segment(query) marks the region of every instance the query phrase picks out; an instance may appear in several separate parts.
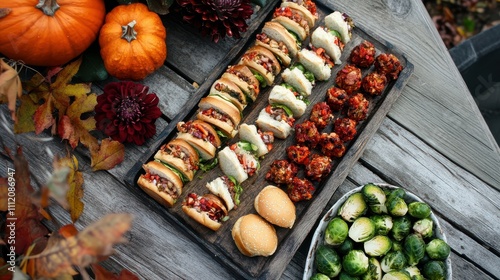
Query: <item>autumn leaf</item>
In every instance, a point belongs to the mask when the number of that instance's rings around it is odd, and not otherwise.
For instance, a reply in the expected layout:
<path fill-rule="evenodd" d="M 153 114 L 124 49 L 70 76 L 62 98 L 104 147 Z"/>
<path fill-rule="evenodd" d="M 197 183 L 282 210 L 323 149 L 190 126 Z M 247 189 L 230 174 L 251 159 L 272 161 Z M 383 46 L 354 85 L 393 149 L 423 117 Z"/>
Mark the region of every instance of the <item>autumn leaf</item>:
<path fill-rule="evenodd" d="M 94 264 L 91 266 L 95 276 L 95 280 L 138 280 L 140 279 L 136 275 L 129 271 L 125 269 L 122 269 L 119 275 L 117 275 L 107 270 L 100 265 L 98 264 Z"/>
<path fill-rule="evenodd" d="M 98 150 L 91 150 L 91 166 L 93 171 L 102 170 L 107 170 L 112 168 L 123 161 L 125 152 L 123 144 L 117 141 L 112 140 L 108 139 L 103 139 Z"/>
<path fill-rule="evenodd" d="M 76 235 L 65 238 L 58 234 L 51 236 L 45 249 L 40 254 L 27 257 L 35 260 L 36 266 L 35 272 L 37 277 L 57 277 L 60 275 L 72 275 L 76 272 L 74 267 L 82 269 L 93 263 L 96 263 L 100 258 L 109 256 L 114 252 L 113 245 L 125 242 L 123 234 L 130 229 L 133 217 L 129 214 L 108 214 L 96 222 L 90 225 Z"/>
<path fill-rule="evenodd" d="M 8 209 L 8 179 L 3 177 L 0 177 L 0 211 L 7 211 Z"/>
<path fill-rule="evenodd" d="M 98 145 L 97 139 L 88 132 L 94 130 L 96 126 L 95 119 L 92 117 L 82 120 L 81 115 L 88 112 L 92 112 L 97 102 L 97 97 L 94 93 L 89 95 L 84 95 L 77 97 L 73 103 L 67 108 L 67 114 L 62 117 L 59 122 L 58 131 L 59 136 L 63 139 L 67 139 L 69 142 L 72 148 L 76 148 L 79 142 L 80 142 L 91 150 L 96 149 Z"/>
<path fill-rule="evenodd" d="M 5 98 L 8 105 L 8 107 L 11 112 L 11 116 L 14 121 L 16 121 L 16 116 L 15 112 L 16 108 L 16 99 L 22 95 L 22 84 L 20 79 L 16 70 L 9 65 L 2 59 L 0 59 L 0 102 L 5 102 Z"/>
<path fill-rule="evenodd" d="M 63 170 L 67 170 L 67 175 L 64 181 L 66 185 L 66 193 L 60 193 L 60 199 L 66 201 L 62 205 L 69 206 L 69 210 L 72 222 L 76 222 L 82 213 L 84 208 L 84 204 L 81 200 L 83 197 L 83 190 L 82 186 L 84 181 L 82 172 L 78 171 L 78 162 L 77 158 L 73 155 L 69 155 L 68 157 L 60 158 L 56 158 L 54 161 L 54 170 L 55 172 Z M 52 188 L 56 190 L 58 188 Z"/>

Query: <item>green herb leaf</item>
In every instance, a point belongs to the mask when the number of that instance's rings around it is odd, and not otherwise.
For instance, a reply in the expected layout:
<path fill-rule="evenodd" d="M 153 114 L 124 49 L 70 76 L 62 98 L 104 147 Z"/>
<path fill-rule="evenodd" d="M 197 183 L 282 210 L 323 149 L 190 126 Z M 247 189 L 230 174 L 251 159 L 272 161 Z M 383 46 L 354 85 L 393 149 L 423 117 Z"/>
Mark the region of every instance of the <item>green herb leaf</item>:
<path fill-rule="evenodd" d="M 273 104 L 272 106 L 274 107 L 283 109 L 289 117 L 293 117 L 293 113 L 292 110 L 285 105 L 281 104 Z"/>
<path fill-rule="evenodd" d="M 184 183 L 189 181 L 190 180 L 174 167 L 165 162 L 158 160 L 154 160 L 160 163 L 167 168 L 177 175 L 179 176 L 179 177 L 182 181 Z"/>
<path fill-rule="evenodd" d="M 215 158 L 210 161 L 200 161 L 199 166 L 202 171 L 207 172 L 211 170 L 217 166 L 218 162 L 218 158 Z"/>

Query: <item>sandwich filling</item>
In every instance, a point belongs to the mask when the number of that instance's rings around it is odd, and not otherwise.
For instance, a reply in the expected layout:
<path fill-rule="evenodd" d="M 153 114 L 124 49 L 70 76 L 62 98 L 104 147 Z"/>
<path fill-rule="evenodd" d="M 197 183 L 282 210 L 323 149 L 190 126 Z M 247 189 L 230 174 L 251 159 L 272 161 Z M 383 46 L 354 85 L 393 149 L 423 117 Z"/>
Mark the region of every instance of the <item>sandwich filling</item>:
<path fill-rule="evenodd" d="M 236 155 L 245 172 L 250 176 L 253 176 L 260 167 L 260 164 L 253 154 L 257 149 L 253 144 L 247 143 L 238 142 L 230 146 L 230 148 Z"/>
<path fill-rule="evenodd" d="M 169 144 L 171 143 L 163 145 L 160 149 L 161 151 L 176 158 L 178 158 L 182 160 L 185 164 L 186 168 L 190 171 L 194 171 L 198 169 L 198 165 L 192 157 L 188 155 L 190 154 L 183 149 L 185 148 L 179 145 Z"/>
<path fill-rule="evenodd" d="M 226 72 L 230 74 L 234 75 L 239 79 L 244 82 L 248 84 L 248 88 L 250 92 L 251 91 L 252 96 L 256 96 L 259 94 L 260 88 L 259 90 L 259 85 L 257 84 L 252 83 L 252 80 L 246 75 L 245 75 L 241 72 L 236 70 L 234 67 L 229 67 Z"/>
<path fill-rule="evenodd" d="M 285 122 L 292 127 L 293 127 L 295 120 L 292 116 L 293 115 L 289 109 L 284 106 L 280 105 L 281 106 L 276 106 L 268 105 L 265 109 L 266 113 L 268 113 L 271 117 L 272 118 L 277 121 L 283 121 Z M 287 111 L 286 109 L 288 109 L 288 113 Z"/>
<path fill-rule="evenodd" d="M 222 221 L 226 215 L 224 211 L 219 204 L 212 200 L 203 196 L 199 196 L 195 193 L 189 193 L 183 203 L 183 205 L 194 209 L 198 212 L 205 212 L 211 220 L 218 222 Z"/>
<path fill-rule="evenodd" d="M 234 126 L 233 122 L 231 120 L 227 114 L 218 110 L 214 108 L 209 108 L 200 112 L 202 113 L 202 114 L 211 118 L 213 118 L 221 121 L 226 123 L 231 126 Z"/>
<path fill-rule="evenodd" d="M 308 33 L 309 29 L 309 25 L 306 19 L 303 18 L 301 14 L 293 10 L 289 7 L 278 7 L 274 12 L 273 16 L 274 18 L 282 16 L 290 19 L 297 23 L 300 26 Z"/>
<path fill-rule="evenodd" d="M 246 100 L 242 100 L 241 94 L 235 90 L 230 88 L 229 86 L 219 82 L 217 82 L 214 86 L 215 89 L 221 92 L 225 92 L 226 93 L 230 96 L 236 99 L 242 104 L 246 104 Z"/>
<path fill-rule="evenodd" d="M 278 74 L 277 73 L 277 69 L 270 58 L 257 52 L 247 52 L 249 53 L 245 53 L 243 57 L 248 60 L 253 61 L 258 64 L 262 66 L 266 71 L 271 73 L 274 75 Z"/>
<path fill-rule="evenodd" d="M 283 42 L 279 42 L 267 36 L 267 34 L 263 33 L 261 33 L 256 35 L 256 39 L 268 45 L 272 48 L 277 49 L 287 55 L 289 54 L 289 51 L 285 44 Z"/>
<path fill-rule="evenodd" d="M 317 9 L 316 5 L 313 1 L 309 0 L 287 0 L 284 2 L 290 2 L 295 3 L 304 7 L 309 11 L 312 15 L 317 16 Z"/>
<path fill-rule="evenodd" d="M 272 131 L 264 132 L 260 131 L 262 130 L 258 130 L 258 133 L 262 140 L 266 146 L 268 151 L 271 151 L 272 147 L 273 149 L 274 138 L 274 134 Z"/>
<path fill-rule="evenodd" d="M 159 192 L 163 192 L 169 195 L 174 199 L 178 198 L 180 194 L 179 194 L 175 185 L 173 182 L 166 178 L 164 178 L 157 174 L 154 174 L 149 171 L 147 171 L 145 175 L 143 175 L 146 180 L 156 186 Z"/>
<path fill-rule="evenodd" d="M 182 123 L 182 122 L 177 124 L 177 128 L 179 132 L 191 134 L 194 137 L 201 139 L 210 143 L 215 147 L 217 147 L 215 135 L 211 133 L 200 124 L 199 123 L 195 123 L 192 121 L 187 121 L 189 122 Z"/>

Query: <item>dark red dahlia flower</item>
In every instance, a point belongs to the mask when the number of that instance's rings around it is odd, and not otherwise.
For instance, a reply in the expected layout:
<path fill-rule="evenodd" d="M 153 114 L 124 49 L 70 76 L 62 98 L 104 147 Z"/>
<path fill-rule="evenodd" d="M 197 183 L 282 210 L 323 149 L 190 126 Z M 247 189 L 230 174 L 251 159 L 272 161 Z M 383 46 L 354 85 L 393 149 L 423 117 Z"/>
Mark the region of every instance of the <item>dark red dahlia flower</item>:
<path fill-rule="evenodd" d="M 226 36 L 240 38 L 240 32 L 245 32 L 248 27 L 246 20 L 250 18 L 253 13 L 253 10 L 249 0 L 176 0 L 181 8 L 180 11 L 183 16 L 183 20 L 193 25 L 201 30 L 202 35 L 210 35 L 213 41 L 217 42 Z"/>
<path fill-rule="evenodd" d="M 97 104 L 95 108 L 95 117 L 97 129 L 101 130 L 109 137 L 122 143 L 127 142 L 135 143 L 137 145 L 142 145 L 148 139 L 155 135 L 156 131 L 155 120 L 160 117 L 162 113 L 158 107 L 159 99 L 155 93 L 148 93 L 149 87 L 133 82 L 113 82 L 108 84 L 104 88 L 104 93 L 97 97 Z"/>

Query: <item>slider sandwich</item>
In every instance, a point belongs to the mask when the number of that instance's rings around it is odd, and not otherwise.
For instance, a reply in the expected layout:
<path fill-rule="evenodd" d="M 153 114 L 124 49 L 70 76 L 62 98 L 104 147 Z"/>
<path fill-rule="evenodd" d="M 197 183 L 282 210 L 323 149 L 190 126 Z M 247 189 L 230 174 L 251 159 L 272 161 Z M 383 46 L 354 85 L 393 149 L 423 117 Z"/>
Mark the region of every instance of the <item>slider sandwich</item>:
<path fill-rule="evenodd" d="M 230 102 L 225 100 L 221 97 L 213 95 L 215 96 L 208 96 L 201 99 L 198 105 L 200 109 L 197 115 L 197 118 L 216 127 L 221 130 L 224 135 L 231 138 L 237 133 L 237 128 L 241 120 L 241 116 L 240 112 L 237 107 Z"/>
<path fill-rule="evenodd" d="M 318 18 L 317 8 L 315 3 L 313 1 L 309 0 L 283 0 L 281 6 L 282 7 L 289 7 L 298 11 L 307 21 L 310 28 L 313 28 Z"/>
<path fill-rule="evenodd" d="M 260 92 L 260 85 L 258 80 L 247 66 L 241 65 L 231 65 L 227 68 L 225 73 L 223 73 L 222 78 L 229 80 L 239 87 L 242 92 L 249 98 L 254 102 L 258 96 Z"/>
<path fill-rule="evenodd" d="M 271 51 L 281 63 L 283 66 L 287 66 L 291 64 L 291 59 L 295 57 L 298 51 L 298 49 L 295 38 L 279 23 L 270 21 L 271 22 L 266 22 L 262 30 L 262 33 L 256 35 L 256 44 L 265 48 Z"/>
<path fill-rule="evenodd" d="M 292 111 L 294 119 L 303 115 L 307 107 L 307 105 L 300 94 L 291 86 L 286 84 L 282 85 L 278 85 L 274 86 L 270 93 L 269 98 L 269 103 L 273 105 L 278 104 L 284 105 Z"/>
<path fill-rule="evenodd" d="M 262 87 L 272 84 L 276 75 L 281 72 L 281 67 L 278 61 L 273 53 L 267 49 L 259 45 L 255 45 L 247 50 L 243 55 L 239 63 L 246 66 L 250 68 Z"/>
<path fill-rule="evenodd" d="M 257 172 L 260 167 L 260 164 L 255 155 L 257 148 L 256 146 L 248 142 L 244 141 L 241 141 L 226 147 L 218 153 L 219 164 L 221 169 L 225 175 L 229 177 L 233 177 L 239 184 L 246 180 L 249 176 L 253 176 Z"/>
<path fill-rule="evenodd" d="M 296 37 L 296 41 L 302 42 L 309 36 L 310 28 L 309 24 L 307 20 L 299 11 L 290 7 L 279 7 L 274 10 L 272 21 L 278 22 L 283 26 L 295 37 Z"/>
<path fill-rule="evenodd" d="M 335 64 L 342 64 L 340 59 L 341 55 L 344 45 L 341 40 L 340 35 L 337 31 L 328 29 L 327 27 L 318 27 L 312 34 L 311 38 L 311 42 L 313 46 L 317 48 L 321 48 L 325 50 L 327 55 L 332 59 Z"/>
<path fill-rule="evenodd" d="M 199 156 L 195 149 L 185 141 L 177 138 L 172 140 L 166 144 L 162 145 L 159 150 L 155 153 L 154 159 L 164 164 L 172 167 L 180 173 L 180 177 L 184 182 L 193 180 L 195 172 L 199 169 Z"/>
<path fill-rule="evenodd" d="M 352 29 L 354 28 L 354 24 L 351 18 L 347 14 L 336 11 L 325 17 L 325 24 L 328 29 L 337 31 L 340 35 L 343 43 L 346 44 L 349 42 L 352 36 Z"/>
<path fill-rule="evenodd" d="M 309 71 L 305 69 L 303 65 L 296 63 L 292 67 L 285 69 L 281 75 L 286 84 L 290 85 L 300 93 L 301 95 L 306 97 L 311 95 L 313 86 L 315 82 L 314 75 Z"/>
<path fill-rule="evenodd" d="M 312 50 L 307 49 L 303 49 L 297 54 L 298 62 L 302 64 L 305 68 L 313 73 L 315 78 L 321 81 L 328 80 L 331 75 L 331 65 L 325 60 L 324 56 L 321 56 L 322 52 L 318 53 Z"/>
<path fill-rule="evenodd" d="M 216 153 L 216 149 L 221 146 L 221 141 L 213 127 L 207 123 L 203 121 L 199 120 L 192 120 L 187 122 L 181 122 L 177 123 L 177 128 L 179 132 L 177 135 L 177 138 L 184 140 L 188 143 L 198 152 L 202 159 L 207 160 L 214 158 Z"/>
<path fill-rule="evenodd" d="M 219 197 L 223 200 L 228 211 L 230 211 L 238 206 L 240 202 L 239 198 L 243 190 L 242 188 L 234 178 L 230 177 L 224 175 L 217 178 L 206 184 L 206 188 L 207 187 L 211 193 Z"/>
<path fill-rule="evenodd" d="M 227 210 L 224 204 L 220 198 L 212 194 L 199 195 L 195 193 L 188 193 L 183 203 L 182 209 L 185 214 L 199 223 L 216 232 L 227 218 Z"/>
<path fill-rule="evenodd" d="M 172 207 L 182 192 L 183 183 L 180 177 L 176 173 L 159 162 L 151 161 L 143 165 L 143 168 L 146 173 L 139 176 L 137 183 L 144 191 L 158 202 L 166 207 Z"/>
<path fill-rule="evenodd" d="M 257 129 L 256 125 L 249 125 L 244 123 L 240 127 L 239 131 L 238 131 L 240 139 L 251 143 L 257 147 L 256 154 L 258 158 L 268 153 L 272 149 L 274 140 L 274 133 L 270 131 L 266 132 L 263 132 Z"/>
<path fill-rule="evenodd" d="M 225 77 L 221 77 L 213 83 L 208 96 L 217 96 L 222 98 L 234 104 L 238 109 L 241 113 L 247 105 L 247 97 L 240 89 L 236 84 L 229 79 Z"/>
<path fill-rule="evenodd" d="M 293 113 L 287 106 L 283 105 L 276 105 L 269 105 L 260 112 L 256 121 L 257 127 L 263 131 L 269 131 L 273 132 L 274 136 L 281 139 L 285 139 L 290 133 L 294 124 L 295 120 L 293 117 Z"/>

